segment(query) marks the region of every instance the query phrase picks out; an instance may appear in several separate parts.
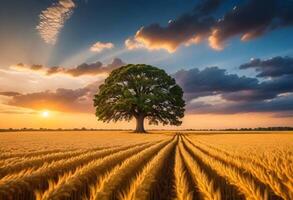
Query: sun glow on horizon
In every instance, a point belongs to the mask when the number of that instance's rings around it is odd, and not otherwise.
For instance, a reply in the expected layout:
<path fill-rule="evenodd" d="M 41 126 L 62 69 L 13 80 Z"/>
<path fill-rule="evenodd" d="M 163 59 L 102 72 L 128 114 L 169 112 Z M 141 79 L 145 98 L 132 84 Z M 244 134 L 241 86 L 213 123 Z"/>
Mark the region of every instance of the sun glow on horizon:
<path fill-rule="evenodd" d="M 41 116 L 44 118 L 48 118 L 50 116 L 50 112 L 46 110 L 45 110 L 41 112 Z"/>

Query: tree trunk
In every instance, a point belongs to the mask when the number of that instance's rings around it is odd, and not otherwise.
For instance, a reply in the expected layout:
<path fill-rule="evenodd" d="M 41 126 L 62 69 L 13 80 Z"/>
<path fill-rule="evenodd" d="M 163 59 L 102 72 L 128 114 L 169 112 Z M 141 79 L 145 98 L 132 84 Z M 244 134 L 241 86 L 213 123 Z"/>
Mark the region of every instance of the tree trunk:
<path fill-rule="evenodd" d="M 144 126 L 144 120 L 145 116 L 144 115 L 140 115 L 136 117 L 136 128 L 135 132 L 138 133 L 145 133 Z"/>

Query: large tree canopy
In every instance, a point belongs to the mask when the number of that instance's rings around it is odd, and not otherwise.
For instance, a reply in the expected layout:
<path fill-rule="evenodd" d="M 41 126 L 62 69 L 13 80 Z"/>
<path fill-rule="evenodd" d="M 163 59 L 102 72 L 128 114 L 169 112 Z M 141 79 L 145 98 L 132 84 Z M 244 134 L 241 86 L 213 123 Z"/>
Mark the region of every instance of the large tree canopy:
<path fill-rule="evenodd" d="M 156 124 L 161 123 L 164 125 L 181 125 L 182 121 L 179 120 L 184 116 L 184 110 L 185 103 L 183 99 L 183 91 L 176 83 L 174 79 L 168 75 L 165 71 L 149 65 L 141 64 L 130 64 L 111 71 L 109 76 L 99 88 L 99 93 L 94 96 L 94 105 L 96 109 L 96 115 L 98 119 L 106 122 L 122 120 L 126 120 L 128 121 L 135 117 L 137 123 L 136 132 L 144 132 L 144 119 L 147 118 L 150 124 Z"/>

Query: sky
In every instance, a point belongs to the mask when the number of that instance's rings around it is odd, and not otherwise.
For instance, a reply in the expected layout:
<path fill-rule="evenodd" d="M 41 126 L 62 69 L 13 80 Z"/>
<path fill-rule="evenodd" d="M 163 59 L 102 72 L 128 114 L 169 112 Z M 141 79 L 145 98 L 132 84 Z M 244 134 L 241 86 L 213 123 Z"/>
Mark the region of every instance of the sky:
<path fill-rule="evenodd" d="M 135 122 L 101 123 L 94 116 L 93 97 L 98 91 L 98 87 L 112 70 L 124 65 L 144 63 L 164 69 L 183 88 L 186 105 L 185 116 L 181 127 L 146 126 L 149 128 L 189 128 L 200 129 L 281 126 L 293 126 L 293 0 L 287 0 L 159 0 L 126 0 L 122 1 L 106 0 L 6 0 L 0 4 L 0 128 L 78 128 L 82 127 L 93 128 L 132 128 Z"/>

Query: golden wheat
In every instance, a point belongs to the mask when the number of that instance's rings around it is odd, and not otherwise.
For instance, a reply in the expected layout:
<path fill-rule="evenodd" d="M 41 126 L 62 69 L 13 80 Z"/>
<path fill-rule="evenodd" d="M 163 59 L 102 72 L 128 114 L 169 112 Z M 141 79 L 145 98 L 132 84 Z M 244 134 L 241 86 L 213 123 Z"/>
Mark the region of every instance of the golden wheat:
<path fill-rule="evenodd" d="M 265 168 L 260 165 L 256 165 L 255 163 L 249 162 L 243 162 L 245 159 L 225 153 L 225 154 L 218 151 L 213 151 L 211 148 L 207 149 L 203 149 L 208 152 L 208 154 L 214 157 L 216 157 L 226 162 L 227 163 L 232 164 L 238 167 L 239 169 L 243 169 L 243 171 L 246 171 L 250 173 L 261 181 L 269 186 L 276 194 L 285 199 L 293 199 L 293 195 L 289 188 L 285 185 L 282 182 L 279 178 L 274 176 L 274 171 L 269 170 Z"/>
<path fill-rule="evenodd" d="M 97 180 L 99 176 L 102 176 L 109 169 L 117 164 L 118 164 L 130 156 L 141 151 L 146 148 L 147 148 L 153 144 L 145 144 L 117 152 L 102 158 L 95 160 L 91 162 L 86 165 L 79 168 L 73 173 L 63 175 L 66 177 L 62 177 L 56 182 L 50 185 L 53 186 L 42 194 L 39 192 L 37 192 L 39 197 L 43 200 L 48 199 L 62 199 L 62 197 L 67 196 L 75 190 L 80 191 L 77 195 L 82 197 L 82 192 L 84 187 L 84 183 L 89 186 L 92 182 Z M 66 182 L 63 181 L 66 180 Z"/>
<path fill-rule="evenodd" d="M 149 158 L 151 157 L 164 146 L 170 141 L 164 141 L 153 146 L 145 149 L 139 153 L 127 159 L 121 163 L 122 164 L 115 167 L 115 168 L 107 173 L 101 178 L 91 187 L 91 191 L 89 199 L 91 200 L 95 200 L 110 199 L 111 196 L 115 189 L 119 190 L 118 186 L 127 179 L 127 175 L 132 175 L 136 168 L 144 162 Z"/>
<path fill-rule="evenodd" d="M 39 188 L 47 187 L 47 180 L 51 178 L 57 177 L 61 174 L 74 170 L 78 167 L 84 165 L 93 160 L 104 157 L 111 154 L 136 146 L 137 145 L 119 147 L 115 148 L 102 150 L 95 152 L 90 152 L 84 155 L 76 156 L 78 157 L 68 158 L 66 161 L 62 160 L 49 163 L 45 163 L 40 167 L 34 170 L 28 169 L 24 169 L 24 171 L 33 171 L 29 174 L 24 172 L 18 173 L 19 177 L 15 174 L 8 175 L 3 177 L 0 181 L 0 193 L 8 196 L 13 195 L 18 195 L 14 192 L 19 190 L 23 193 L 28 193 L 29 197 L 33 194 L 34 186 L 36 190 L 38 186 Z M 20 197 L 23 194 L 19 194 Z"/>
<path fill-rule="evenodd" d="M 100 148 L 95 148 L 97 149 L 89 150 L 84 150 L 64 152 L 55 153 L 47 155 L 34 157 L 30 158 L 22 158 L 17 162 L 6 164 L 5 167 L 0 167 L 0 178 L 8 174 L 15 173 L 22 170 L 23 169 L 31 168 L 35 168 L 35 169 L 43 165 L 44 161 L 48 163 L 65 159 L 76 157 L 89 152 L 93 152 L 98 151 L 103 149 Z M 106 148 L 105 148 L 104 149 L 108 149 Z"/>
<path fill-rule="evenodd" d="M 201 168 L 198 163 L 196 163 L 185 149 L 182 143 L 182 140 L 180 140 L 179 145 L 179 149 L 185 162 L 186 162 L 188 168 L 191 173 L 193 179 L 195 184 L 199 190 L 204 200 L 220 200 L 221 196 L 219 188 L 215 190 L 213 181 L 209 179 L 205 173 Z"/>
<path fill-rule="evenodd" d="M 162 166 L 163 160 L 166 156 L 168 154 L 169 154 L 174 147 L 177 141 L 177 140 L 178 139 L 174 140 L 162 149 L 159 152 L 154 158 L 145 165 L 142 171 L 138 174 L 136 176 L 131 183 L 128 189 L 120 194 L 120 200 L 127 200 L 142 199 L 148 199 L 148 190 L 149 192 L 151 182 L 155 180 L 155 176 L 156 176 L 158 172 L 157 170 Z"/>
<path fill-rule="evenodd" d="M 282 196 L 286 195 L 286 191 L 292 191 L 293 185 L 292 186 L 293 178 L 293 170 L 290 153 L 289 149 L 274 149 L 275 153 L 268 156 L 264 155 L 264 152 L 257 152 L 257 148 L 252 152 L 244 152 L 243 150 L 239 152 L 225 150 L 224 148 L 217 148 L 216 146 L 212 146 L 208 144 L 197 139 L 197 145 L 202 145 L 203 148 L 207 148 L 211 151 L 215 153 L 216 155 L 221 156 L 221 155 L 225 158 L 230 160 L 231 162 L 235 161 L 235 164 L 246 167 L 244 165 L 249 169 L 251 173 L 258 173 L 259 178 L 270 185 L 278 193 Z M 281 183 L 283 182 L 285 186 Z"/>
<path fill-rule="evenodd" d="M 193 200 L 200 199 L 207 200 L 230 199 L 241 200 L 245 199 L 264 200 L 293 200 L 293 134 L 288 132 L 264 134 L 263 132 L 251 134 L 238 134 L 223 132 L 208 134 L 204 132 L 192 133 L 160 132 L 149 134 L 135 134 L 124 132 L 117 132 L 105 131 L 103 132 L 51 132 L 4 133 L 0 133 L 0 199 L 7 200 L 14 199 L 21 200 L 40 199 L 57 200 L 61 199 L 80 200 L 131 200 L 162 199 Z"/>
<path fill-rule="evenodd" d="M 193 199 L 192 192 L 193 194 L 193 190 L 190 187 L 187 179 L 186 172 L 183 165 L 184 165 L 182 160 L 181 155 L 179 151 L 179 147 L 177 145 L 176 149 L 175 158 L 175 165 L 174 169 L 175 179 L 175 183 L 176 197 L 175 199 L 180 200 L 191 200 Z"/>
<path fill-rule="evenodd" d="M 261 191 L 261 189 L 256 183 L 252 177 L 244 175 L 238 168 L 231 166 L 227 163 L 225 163 L 214 158 L 208 155 L 193 147 L 189 141 L 185 139 L 185 143 L 188 147 L 190 149 L 198 155 L 203 161 L 214 169 L 216 170 L 219 175 L 225 177 L 232 184 L 237 186 L 246 197 L 247 199 L 256 200 L 266 200 L 267 198 L 267 192 L 265 191 Z"/>

